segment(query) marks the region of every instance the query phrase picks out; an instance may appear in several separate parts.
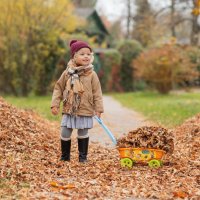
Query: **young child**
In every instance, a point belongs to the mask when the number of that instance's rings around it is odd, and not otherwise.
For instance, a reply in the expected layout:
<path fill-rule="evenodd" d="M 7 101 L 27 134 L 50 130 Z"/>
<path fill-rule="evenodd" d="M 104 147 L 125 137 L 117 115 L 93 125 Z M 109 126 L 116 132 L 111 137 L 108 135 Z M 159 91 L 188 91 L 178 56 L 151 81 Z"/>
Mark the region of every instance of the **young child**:
<path fill-rule="evenodd" d="M 66 69 L 56 83 L 53 91 L 51 109 L 53 115 L 58 115 L 60 107 L 60 102 L 63 101 L 63 106 L 61 128 L 61 152 L 62 150 L 61 160 L 66 161 L 70 161 L 71 136 L 73 129 L 78 129 L 77 133 L 78 135 L 78 140 L 79 162 L 87 162 L 88 146 L 89 140 L 88 129 L 93 128 L 93 116 L 96 115 L 100 118 L 103 111 L 103 106 L 101 86 L 97 75 L 93 69 L 92 63 L 94 59 L 92 50 L 90 46 L 86 43 L 82 41 L 78 40 L 72 40 L 70 43 L 70 48 L 71 58 L 68 64 Z"/>

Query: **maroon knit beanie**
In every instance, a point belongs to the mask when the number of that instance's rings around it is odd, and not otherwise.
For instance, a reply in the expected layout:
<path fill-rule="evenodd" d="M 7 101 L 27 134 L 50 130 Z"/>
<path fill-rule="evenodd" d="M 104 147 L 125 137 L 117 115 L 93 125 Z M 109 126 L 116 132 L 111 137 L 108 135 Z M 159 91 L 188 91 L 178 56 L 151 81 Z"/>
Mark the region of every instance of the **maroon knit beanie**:
<path fill-rule="evenodd" d="M 71 40 L 70 44 L 70 48 L 71 58 L 73 58 L 74 54 L 82 48 L 89 48 L 92 53 L 92 49 L 91 48 L 86 42 L 78 40 Z"/>

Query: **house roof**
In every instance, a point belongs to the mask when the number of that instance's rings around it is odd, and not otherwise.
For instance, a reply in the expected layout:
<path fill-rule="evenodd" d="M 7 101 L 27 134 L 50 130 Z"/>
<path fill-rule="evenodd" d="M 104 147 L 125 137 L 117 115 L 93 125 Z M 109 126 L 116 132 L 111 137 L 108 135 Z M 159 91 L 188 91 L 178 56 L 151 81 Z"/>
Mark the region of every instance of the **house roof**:
<path fill-rule="evenodd" d="M 89 8 L 79 8 L 75 9 L 75 12 L 78 16 L 86 18 L 90 16 L 90 14 L 91 16 L 94 11 L 95 13 L 95 9 Z"/>
<path fill-rule="evenodd" d="M 93 15 L 94 15 L 96 16 L 98 21 L 106 34 L 109 34 L 109 32 L 103 21 L 97 12 L 96 9 L 90 8 L 78 8 L 76 9 L 75 10 L 75 14 L 76 14 L 81 17 L 86 19 Z"/>

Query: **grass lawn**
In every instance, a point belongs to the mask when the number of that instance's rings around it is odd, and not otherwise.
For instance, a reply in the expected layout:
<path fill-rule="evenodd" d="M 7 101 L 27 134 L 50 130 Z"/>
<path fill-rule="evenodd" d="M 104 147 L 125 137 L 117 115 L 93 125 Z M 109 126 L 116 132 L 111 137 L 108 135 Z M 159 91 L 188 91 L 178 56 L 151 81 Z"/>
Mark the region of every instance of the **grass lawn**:
<path fill-rule="evenodd" d="M 170 128 L 180 124 L 186 119 L 200 112 L 200 93 L 187 93 L 177 94 L 161 95 L 157 93 L 143 92 L 137 92 L 135 93 L 112 94 L 113 97 L 119 101 L 125 106 L 135 110 L 136 111 L 140 112 L 145 116 L 146 116 L 151 120 L 156 122 L 166 127 Z"/>
<path fill-rule="evenodd" d="M 36 96 L 22 97 L 4 96 L 3 96 L 7 101 L 8 102 L 15 106 L 19 108 L 27 109 L 31 109 L 37 112 L 42 116 L 50 120 L 55 121 L 60 121 L 61 119 L 61 114 L 58 116 L 53 116 L 51 113 L 51 108 L 50 110 L 51 102 L 51 96 Z"/>
<path fill-rule="evenodd" d="M 180 124 L 186 119 L 200 112 L 200 93 L 189 93 L 179 94 L 161 95 L 156 93 L 150 92 L 137 92 L 135 93 L 121 93 L 111 94 L 114 98 L 120 101 L 123 105 L 141 113 L 146 116 L 152 121 L 154 121 L 166 127 L 170 128 Z M 51 96 L 39 97 L 34 96 L 26 97 L 16 97 L 6 96 L 5 99 L 10 103 L 20 108 L 32 109 L 39 113 L 44 117 L 50 120 L 59 121 L 61 120 L 61 114 L 58 116 L 53 116 L 50 111 Z"/>

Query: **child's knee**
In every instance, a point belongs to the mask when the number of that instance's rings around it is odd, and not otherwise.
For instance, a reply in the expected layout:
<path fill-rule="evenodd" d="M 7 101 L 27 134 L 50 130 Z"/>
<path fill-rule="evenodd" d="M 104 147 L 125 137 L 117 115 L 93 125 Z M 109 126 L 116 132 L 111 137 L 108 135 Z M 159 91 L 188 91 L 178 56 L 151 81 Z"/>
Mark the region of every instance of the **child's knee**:
<path fill-rule="evenodd" d="M 66 127 L 62 127 L 61 130 L 61 139 L 67 141 L 71 139 L 71 136 L 73 129 L 68 128 Z"/>
<path fill-rule="evenodd" d="M 88 138 L 89 137 L 88 130 L 89 129 L 78 129 L 78 130 L 77 134 L 78 132 L 78 138 Z"/>

